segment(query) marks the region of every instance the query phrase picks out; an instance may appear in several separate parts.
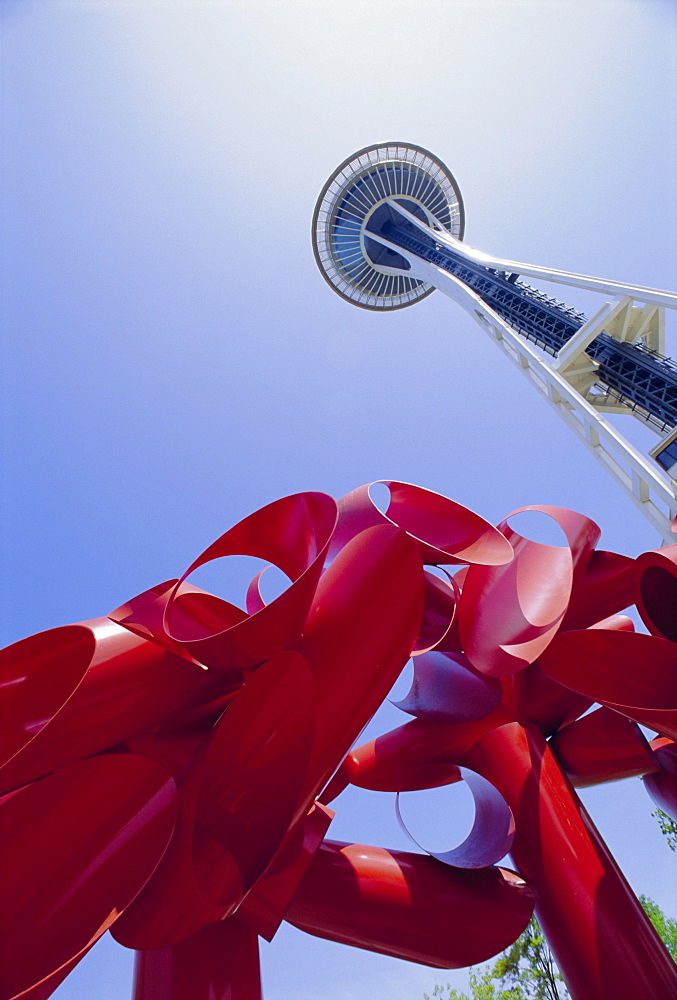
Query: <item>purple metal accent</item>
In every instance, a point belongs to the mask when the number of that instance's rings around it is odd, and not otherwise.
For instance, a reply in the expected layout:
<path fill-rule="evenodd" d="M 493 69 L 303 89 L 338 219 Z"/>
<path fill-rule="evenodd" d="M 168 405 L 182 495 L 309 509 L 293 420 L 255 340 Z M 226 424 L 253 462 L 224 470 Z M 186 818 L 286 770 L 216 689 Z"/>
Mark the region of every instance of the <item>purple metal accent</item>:
<path fill-rule="evenodd" d="M 503 694 L 500 679 L 479 674 L 462 653 L 447 653 L 431 651 L 415 657 L 413 661 L 414 675 L 412 686 L 405 699 L 392 703 L 403 711 L 422 720 L 451 723 L 469 721 L 483 717 L 493 711 L 501 702 Z"/>
<path fill-rule="evenodd" d="M 471 790 L 475 806 L 475 816 L 472 829 L 465 840 L 455 848 L 442 852 L 429 850 L 412 836 L 402 816 L 399 791 L 396 798 L 396 812 L 401 828 L 417 846 L 437 860 L 454 867 L 464 869 L 477 869 L 489 867 L 505 857 L 512 845 L 515 828 L 514 817 L 504 798 L 490 781 L 466 767 L 459 767 L 459 776 Z"/>

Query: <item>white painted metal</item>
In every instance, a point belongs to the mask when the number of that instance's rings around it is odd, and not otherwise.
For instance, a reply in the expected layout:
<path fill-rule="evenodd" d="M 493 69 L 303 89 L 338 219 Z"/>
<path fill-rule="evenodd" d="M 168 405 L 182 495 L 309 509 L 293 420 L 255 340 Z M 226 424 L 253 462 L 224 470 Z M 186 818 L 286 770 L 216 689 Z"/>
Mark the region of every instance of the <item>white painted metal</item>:
<path fill-rule="evenodd" d="M 398 203 L 395 199 L 389 199 L 388 203 L 412 224 L 438 241 L 447 245 L 456 252 L 479 264 L 522 275 L 616 296 L 620 295 L 627 296 L 636 301 L 677 309 L 677 293 L 582 275 L 545 267 L 527 264 L 496 257 L 476 249 L 454 237 L 440 225 L 439 229 L 432 229 Z"/>
<path fill-rule="evenodd" d="M 542 277 L 559 274 L 563 283 L 606 293 L 610 288 L 629 290 L 634 294 L 623 294 L 604 304 L 564 346 L 552 364 L 593 407 L 607 413 L 629 414 L 657 431 L 656 421 L 640 407 L 634 406 L 611 391 L 600 393 L 597 376 L 598 364 L 585 353 L 588 346 L 602 331 L 620 342 L 635 343 L 641 338 L 646 348 L 665 354 L 665 307 L 677 308 L 677 293 L 613 283 L 587 276 L 580 276 L 505 260 L 475 250 L 449 234 L 446 230 L 430 227 L 393 199 L 388 199 L 388 204 L 419 229 L 438 242 L 448 245 L 454 252 L 472 262 L 505 270 L 536 274 Z"/>
<path fill-rule="evenodd" d="M 553 363 L 548 363 L 536 348 L 514 330 L 473 291 L 461 281 L 443 269 L 422 259 L 377 234 L 370 234 L 371 238 L 393 249 L 407 260 L 411 268 L 410 275 L 431 284 L 461 305 L 483 328 L 575 433 L 661 535 L 664 544 L 674 544 L 675 536 L 670 529 L 677 515 L 676 484 L 615 429 Z M 595 336 L 626 311 L 635 298 L 634 294 L 606 304 L 575 336 L 581 338 L 570 354 L 567 370 L 571 376 L 576 360 Z M 423 230 L 425 225 L 393 201 L 392 206 Z M 466 244 L 454 240 L 454 250 L 465 255 Z M 508 262 L 498 262 L 496 258 L 489 258 L 491 265 L 503 269 Z M 659 292 L 658 295 L 672 297 L 677 303 L 677 294 Z M 651 320 L 645 315 L 637 330 Z M 523 265 L 511 265 L 506 269 L 519 270 Z M 437 240 L 442 234 L 428 230 Z"/>
<path fill-rule="evenodd" d="M 575 363 L 579 357 L 599 334 L 605 330 L 610 323 L 622 309 L 625 304 L 632 301 L 625 296 L 606 303 L 571 337 L 559 352 L 557 358 L 553 360 L 553 367 L 562 374 Z"/>
<path fill-rule="evenodd" d="M 677 441 L 677 428 L 672 428 L 664 438 L 649 451 L 649 456 L 658 461 L 659 457 L 667 447 Z M 666 470 L 668 474 L 673 481 L 677 482 L 677 461 Z M 661 467 L 665 467 L 662 459 L 660 462 Z"/>

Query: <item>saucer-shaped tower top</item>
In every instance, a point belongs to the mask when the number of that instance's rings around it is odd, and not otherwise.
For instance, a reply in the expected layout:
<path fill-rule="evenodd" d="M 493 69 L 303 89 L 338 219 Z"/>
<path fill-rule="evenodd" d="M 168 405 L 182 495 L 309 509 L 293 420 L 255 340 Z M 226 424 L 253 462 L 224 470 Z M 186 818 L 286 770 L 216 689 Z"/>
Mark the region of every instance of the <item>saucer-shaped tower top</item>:
<path fill-rule="evenodd" d="M 312 233 L 315 257 L 322 275 L 340 295 L 362 308 L 384 310 L 401 308 L 421 299 L 434 290 L 433 286 L 408 275 L 409 265 L 403 257 L 369 237 L 369 231 L 381 233 L 383 225 L 396 214 L 386 199 L 395 199 L 411 212 L 434 227 L 441 225 L 460 240 L 463 236 L 464 212 L 460 191 L 448 168 L 424 148 L 407 143 L 388 142 L 366 147 L 344 161 L 326 183 L 318 199 L 313 216 Z"/>

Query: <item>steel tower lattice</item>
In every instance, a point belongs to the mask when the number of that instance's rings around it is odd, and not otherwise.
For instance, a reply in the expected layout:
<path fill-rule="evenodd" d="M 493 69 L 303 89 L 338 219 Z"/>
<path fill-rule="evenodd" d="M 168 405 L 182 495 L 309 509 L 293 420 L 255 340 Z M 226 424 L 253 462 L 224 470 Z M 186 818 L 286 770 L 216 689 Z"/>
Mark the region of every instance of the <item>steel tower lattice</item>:
<path fill-rule="evenodd" d="M 463 244 L 464 209 L 459 187 L 447 167 L 429 151 L 409 143 L 388 142 L 364 148 L 343 162 L 326 183 L 316 204 L 312 225 L 314 251 L 320 271 L 338 294 L 362 308 L 385 311 L 405 307 L 429 295 L 436 287 L 455 300 L 485 329 L 570 426 L 668 542 L 677 512 L 677 365 L 664 355 L 664 309 L 677 307 L 677 294 L 498 258 Z M 521 280 L 525 276 L 603 293 L 610 298 L 590 319 Z M 665 436 L 646 458 L 603 417 L 605 413 L 630 413 Z"/>

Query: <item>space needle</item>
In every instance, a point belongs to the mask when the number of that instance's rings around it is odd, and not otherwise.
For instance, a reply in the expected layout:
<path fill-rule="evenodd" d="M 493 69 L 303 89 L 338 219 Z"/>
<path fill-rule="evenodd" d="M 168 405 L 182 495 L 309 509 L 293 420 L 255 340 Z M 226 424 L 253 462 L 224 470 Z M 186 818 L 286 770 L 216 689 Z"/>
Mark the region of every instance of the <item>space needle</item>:
<path fill-rule="evenodd" d="M 320 272 L 337 293 L 357 306 L 372 310 L 392 310 L 409 306 L 438 289 L 460 304 L 508 356 L 541 395 L 550 403 L 669 544 L 675 540 L 671 529 L 677 515 L 677 364 L 665 356 L 665 309 L 677 309 L 675 293 L 503 259 L 464 244 L 464 207 L 459 188 L 448 168 L 428 150 L 410 143 L 389 142 L 369 146 L 353 154 L 336 169 L 321 191 L 313 214 L 312 232 L 314 252 Z M 606 299 L 590 318 L 526 283 L 525 277 L 601 293 Z M 656 445 L 644 456 L 604 417 L 611 412 L 632 415 L 661 435 Z"/>

